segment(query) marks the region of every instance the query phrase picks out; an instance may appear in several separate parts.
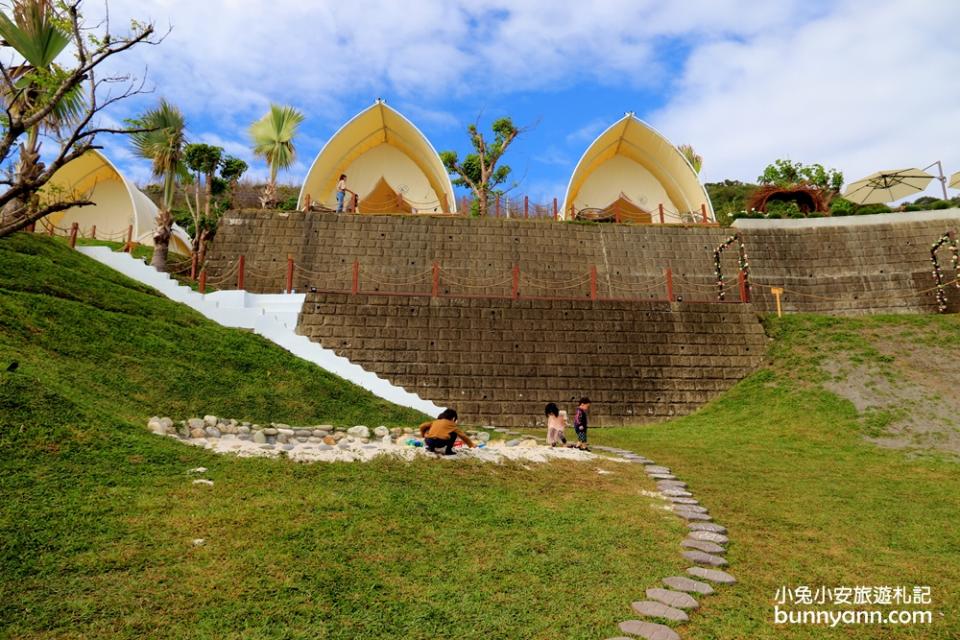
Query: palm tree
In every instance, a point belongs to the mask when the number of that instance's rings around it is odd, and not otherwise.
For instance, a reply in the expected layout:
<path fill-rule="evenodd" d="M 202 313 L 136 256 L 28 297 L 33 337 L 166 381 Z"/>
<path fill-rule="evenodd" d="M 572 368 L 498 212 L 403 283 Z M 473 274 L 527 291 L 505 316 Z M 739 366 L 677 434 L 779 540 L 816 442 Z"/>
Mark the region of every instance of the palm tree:
<path fill-rule="evenodd" d="M 293 142 L 298 127 L 304 119 L 303 114 L 292 107 L 271 104 L 269 112 L 262 118 L 251 125 L 249 132 L 253 142 L 255 155 L 262 157 L 267 161 L 270 169 L 270 177 L 261 200 L 262 207 L 276 203 L 276 179 L 278 171 L 290 167 L 295 159 L 296 152 Z"/>
<path fill-rule="evenodd" d="M 681 153 L 690 164 L 696 173 L 699 174 L 701 170 L 703 162 L 703 158 L 697 154 L 691 144 L 683 144 L 678 146 L 678 149 Z"/>
<path fill-rule="evenodd" d="M 5 104 L 18 115 L 25 115 L 48 104 L 67 71 L 54 62 L 71 41 L 71 35 L 59 19 L 52 0 L 17 0 L 12 7 L 12 19 L 4 12 L 0 12 L 0 36 L 3 46 L 12 47 L 25 61 L 11 70 L 12 85 L 2 97 Z M 59 100 L 47 118 L 27 132 L 27 139 L 20 147 L 16 171 L 19 178 L 31 178 L 44 170 L 40 160 L 39 138 L 42 130 L 57 132 L 64 126 L 76 122 L 86 105 L 86 99 L 79 85 Z M 23 202 L 13 201 L 10 208 L 22 213 Z"/>
<path fill-rule="evenodd" d="M 141 157 L 152 161 L 153 176 L 163 179 L 163 198 L 157 218 L 157 226 L 154 233 L 154 251 L 151 264 L 160 271 L 165 271 L 170 236 L 173 222 L 171 212 L 178 175 L 182 174 L 185 170 L 182 159 L 185 140 L 185 121 L 182 112 L 162 98 L 159 106 L 144 113 L 135 123 L 141 130 L 130 137 L 136 154 Z"/>

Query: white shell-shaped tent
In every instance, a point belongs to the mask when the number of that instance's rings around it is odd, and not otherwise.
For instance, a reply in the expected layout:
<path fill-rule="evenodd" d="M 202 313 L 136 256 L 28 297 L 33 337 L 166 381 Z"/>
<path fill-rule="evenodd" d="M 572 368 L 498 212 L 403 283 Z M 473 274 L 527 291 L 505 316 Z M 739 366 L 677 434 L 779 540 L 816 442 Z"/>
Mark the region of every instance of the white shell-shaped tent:
<path fill-rule="evenodd" d="M 44 219 L 49 223 L 61 228 L 69 228 L 74 222 L 78 223 L 81 235 L 88 236 L 95 225 L 97 238 L 126 242 L 129 225 L 133 227 L 132 240 L 140 244 L 152 246 L 158 208 L 151 199 L 126 178 L 103 154 L 96 150 L 92 150 L 65 165 L 55 173 L 48 184 L 44 186 L 42 193 L 50 194 L 57 193 L 59 197 L 75 197 L 94 201 L 94 206 L 74 207 L 48 216 Z M 189 255 L 191 250 L 191 239 L 185 230 L 175 224 L 170 241 L 170 250 L 183 255 Z"/>
<path fill-rule="evenodd" d="M 715 219 L 710 199 L 696 172 L 678 149 L 661 134 L 631 113 L 627 114 L 600 134 L 584 153 L 573 172 L 565 195 L 563 208 L 564 216 L 569 218 L 577 211 L 589 208 L 606 209 L 619 200 L 628 202 L 648 212 L 657 212 L 661 203 L 667 213 L 667 222 L 690 218 L 687 214 L 693 213 L 696 220 L 701 220 L 701 206 L 705 204 L 710 221 Z M 653 215 L 650 221 L 659 222 L 659 215 Z"/>
<path fill-rule="evenodd" d="M 433 146 L 414 124 L 379 98 L 375 103 L 352 118 L 331 137 L 320 151 L 308 172 L 299 196 L 299 207 L 304 208 L 308 194 L 311 201 L 332 209 L 336 207 L 336 187 L 340 174 L 347 174 L 347 188 L 357 193 L 360 200 L 360 212 L 390 212 L 403 210 L 426 213 L 433 212 L 453 213 L 456 209 L 454 190 L 448 173 Z"/>

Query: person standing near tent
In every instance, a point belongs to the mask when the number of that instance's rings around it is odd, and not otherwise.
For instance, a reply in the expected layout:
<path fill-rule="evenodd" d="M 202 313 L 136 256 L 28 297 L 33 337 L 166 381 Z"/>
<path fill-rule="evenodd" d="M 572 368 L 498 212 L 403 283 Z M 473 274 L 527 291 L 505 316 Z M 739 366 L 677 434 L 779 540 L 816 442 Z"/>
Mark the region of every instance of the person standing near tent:
<path fill-rule="evenodd" d="M 337 193 L 336 191 L 337 205 L 336 212 L 341 214 L 344 210 L 344 204 L 345 196 L 348 190 L 346 187 L 346 181 L 347 177 L 346 174 L 340 174 L 337 186 Z"/>

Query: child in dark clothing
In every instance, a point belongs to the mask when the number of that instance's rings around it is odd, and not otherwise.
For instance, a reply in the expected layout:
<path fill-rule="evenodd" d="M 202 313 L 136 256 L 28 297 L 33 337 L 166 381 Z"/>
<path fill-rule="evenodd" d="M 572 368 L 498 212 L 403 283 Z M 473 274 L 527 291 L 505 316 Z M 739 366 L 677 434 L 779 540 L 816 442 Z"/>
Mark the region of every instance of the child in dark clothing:
<path fill-rule="evenodd" d="M 574 419 L 573 426 L 578 439 L 578 448 L 586 450 L 590 450 L 587 441 L 588 413 L 591 402 L 588 397 L 581 397 Z"/>

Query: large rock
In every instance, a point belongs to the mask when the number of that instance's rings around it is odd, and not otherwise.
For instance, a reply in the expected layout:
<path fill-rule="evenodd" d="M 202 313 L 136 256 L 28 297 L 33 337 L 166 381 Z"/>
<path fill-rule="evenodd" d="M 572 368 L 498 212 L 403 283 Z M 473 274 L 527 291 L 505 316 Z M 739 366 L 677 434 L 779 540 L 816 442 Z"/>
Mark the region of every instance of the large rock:
<path fill-rule="evenodd" d="M 163 427 L 163 428 L 167 430 L 171 429 L 175 425 L 172 419 L 168 417 L 160 417 L 160 423 Z"/>
<path fill-rule="evenodd" d="M 191 430 L 198 429 L 203 429 L 205 425 L 204 421 L 199 418 L 189 418 L 187 423 Z"/>
<path fill-rule="evenodd" d="M 375 436 L 382 439 L 384 437 L 390 435 L 390 430 L 385 426 L 377 426 L 373 431 Z"/>
<path fill-rule="evenodd" d="M 331 447 L 337 443 L 337 439 L 333 436 L 329 435 L 327 435 L 322 438 L 323 443 Z"/>
<path fill-rule="evenodd" d="M 277 430 L 278 435 L 284 435 L 289 437 L 295 435 L 295 431 L 288 427 L 279 427 L 278 425 Z"/>
<path fill-rule="evenodd" d="M 218 438 L 222 435 L 220 431 L 216 426 L 206 426 L 204 430 L 207 437 Z"/>
<path fill-rule="evenodd" d="M 147 425 L 149 430 L 156 434 L 162 435 L 166 434 L 166 430 L 160 421 L 159 417 L 154 417 L 149 420 Z"/>
<path fill-rule="evenodd" d="M 368 427 L 362 425 L 358 425 L 347 429 L 347 433 L 351 436 L 358 438 L 370 438 L 370 431 Z"/>
<path fill-rule="evenodd" d="M 321 428 L 317 427 L 312 432 L 313 436 L 321 438 L 327 437 L 332 429 L 333 428 L 329 429 Z"/>
<path fill-rule="evenodd" d="M 192 428 L 190 431 L 190 437 L 195 439 L 204 438 L 206 434 L 203 428 Z"/>
<path fill-rule="evenodd" d="M 704 531 L 722 534 L 727 534 L 727 529 L 719 524 L 708 522 L 694 522 L 687 525 L 690 530 L 695 531 Z"/>
<path fill-rule="evenodd" d="M 253 442 L 260 444 L 265 444 L 267 441 L 267 437 L 263 430 L 255 430 L 252 437 Z"/>
<path fill-rule="evenodd" d="M 264 434 L 268 436 L 276 436 L 278 433 L 278 429 L 273 427 L 268 427 L 263 429 Z"/>
<path fill-rule="evenodd" d="M 205 426 L 216 427 L 218 423 L 218 418 L 214 415 L 205 415 L 203 419 Z"/>

